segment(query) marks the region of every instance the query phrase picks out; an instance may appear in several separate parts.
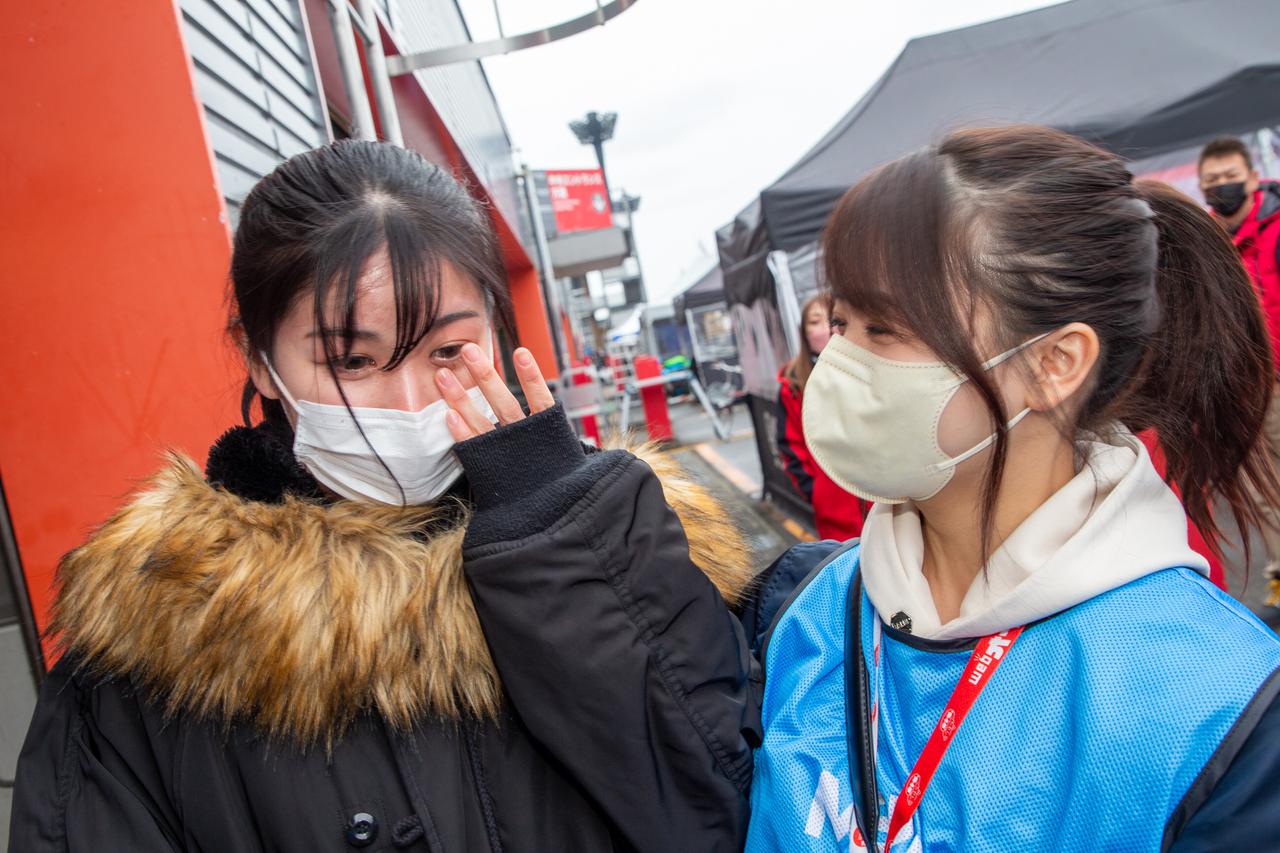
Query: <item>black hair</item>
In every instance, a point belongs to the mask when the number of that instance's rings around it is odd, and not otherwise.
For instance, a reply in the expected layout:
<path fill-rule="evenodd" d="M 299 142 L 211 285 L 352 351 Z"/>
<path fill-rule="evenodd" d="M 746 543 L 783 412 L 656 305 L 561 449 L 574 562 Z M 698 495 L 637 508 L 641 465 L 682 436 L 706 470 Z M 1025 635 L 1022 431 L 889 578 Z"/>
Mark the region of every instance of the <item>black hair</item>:
<path fill-rule="evenodd" d="M 1248 148 L 1239 138 L 1232 136 L 1222 136 L 1212 140 L 1204 146 L 1199 155 L 1197 166 L 1197 172 L 1201 169 L 1206 159 L 1238 155 L 1242 157 L 1248 171 L 1253 169 L 1252 157 Z"/>
<path fill-rule="evenodd" d="M 255 185 L 243 202 L 231 260 L 232 331 L 240 336 L 248 359 L 271 353 L 279 324 L 299 298 L 311 297 L 317 326 L 337 328 L 338 336 L 321 335 L 330 367 L 344 404 L 347 400 L 331 363 L 350 354 L 354 339 L 354 317 L 358 283 L 370 258 L 385 247 L 394 288 L 397 326 L 392 356 L 381 369 L 392 370 L 404 360 L 428 331 L 437 316 L 442 265 L 446 262 L 478 286 L 499 329 L 512 329 L 508 283 L 494 227 L 487 210 L 452 175 L 409 150 L 391 144 L 360 140 L 343 140 L 290 157 Z M 256 387 L 246 378 L 241 402 L 242 416 L 249 425 Z M 279 401 L 261 399 L 264 419 L 285 421 Z M 336 316 L 326 316 L 326 310 L 337 305 Z"/>

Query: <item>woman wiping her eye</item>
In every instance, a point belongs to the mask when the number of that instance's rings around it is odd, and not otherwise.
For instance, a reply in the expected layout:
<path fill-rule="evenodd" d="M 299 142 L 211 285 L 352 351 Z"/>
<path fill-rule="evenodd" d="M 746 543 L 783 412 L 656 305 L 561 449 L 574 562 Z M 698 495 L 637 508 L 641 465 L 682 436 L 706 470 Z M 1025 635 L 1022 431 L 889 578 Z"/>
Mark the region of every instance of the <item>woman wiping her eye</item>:
<path fill-rule="evenodd" d="M 14 852 L 415 850 L 423 853 L 738 850 L 746 829 L 751 753 L 743 734 L 752 717 L 745 645 L 727 608 L 748 578 L 744 545 L 722 510 L 668 460 L 616 450 L 587 455 L 525 349 L 513 353 L 529 416 L 494 369 L 492 340 L 510 312 L 506 282 L 491 221 L 457 181 L 417 155 L 392 145 L 346 141 L 295 156 L 258 183 L 243 204 L 232 257 L 233 334 L 247 363 L 243 426 L 231 429 L 212 447 L 205 472 L 176 456 L 143 491 L 61 564 L 54 627 L 65 654 L 46 679 L 19 763 L 9 838 Z"/>
<path fill-rule="evenodd" d="M 806 555 L 812 571 L 776 614 L 762 614 L 763 741 L 756 755 L 748 851 L 1179 851 L 1276 849 L 1275 819 L 1280 810 L 1280 639 L 1206 578 L 1207 562 L 1187 545 L 1187 516 L 1213 535 L 1221 523 L 1261 523 L 1246 486 L 1277 500 L 1277 478 L 1258 442 L 1272 382 L 1268 337 L 1255 293 L 1228 240 L 1199 206 L 1163 184 L 1134 182 L 1120 159 L 1069 135 L 1036 126 L 964 131 L 883 167 L 846 193 L 824 232 L 824 259 L 836 330 L 808 380 L 803 416 L 805 436 L 818 464 L 848 491 L 874 502 L 859 542 Z M 1182 500 L 1160 479 L 1135 431 L 1156 431 Z M 1214 518 L 1214 500 L 1233 518 Z"/>

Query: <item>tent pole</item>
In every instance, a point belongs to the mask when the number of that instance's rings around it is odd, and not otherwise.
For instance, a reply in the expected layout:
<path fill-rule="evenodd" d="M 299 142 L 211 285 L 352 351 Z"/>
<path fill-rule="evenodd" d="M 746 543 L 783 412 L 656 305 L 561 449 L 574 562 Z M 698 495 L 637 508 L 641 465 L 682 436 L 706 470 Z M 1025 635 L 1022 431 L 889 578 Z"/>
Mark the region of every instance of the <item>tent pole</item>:
<path fill-rule="evenodd" d="M 775 284 L 775 292 L 781 317 L 785 338 L 790 351 L 789 358 L 795 357 L 800 351 L 800 326 L 803 320 L 793 278 L 791 276 L 787 253 L 781 250 L 776 250 L 769 253 L 766 260 L 768 268 L 772 274 Z"/>
<path fill-rule="evenodd" d="M 1256 133 L 1263 175 L 1275 179 L 1280 179 L 1280 163 L 1277 159 L 1276 148 L 1276 132 L 1270 127 L 1259 129 Z"/>

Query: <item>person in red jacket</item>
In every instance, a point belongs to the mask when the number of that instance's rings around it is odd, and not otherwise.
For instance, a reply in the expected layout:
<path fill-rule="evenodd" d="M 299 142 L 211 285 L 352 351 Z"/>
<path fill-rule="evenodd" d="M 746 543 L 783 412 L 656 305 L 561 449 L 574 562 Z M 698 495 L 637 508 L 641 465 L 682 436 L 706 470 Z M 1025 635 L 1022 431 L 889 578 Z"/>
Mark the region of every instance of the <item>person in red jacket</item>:
<path fill-rule="evenodd" d="M 796 488 L 813 507 L 815 526 L 821 538 L 843 541 L 859 536 L 869 504 L 841 488 L 817 465 L 805 443 L 801 414 L 804 388 L 812 368 L 831 335 L 829 306 L 826 297 L 816 295 L 803 306 L 799 354 L 784 366 L 779 375 L 780 392 L 777 408 L 777 445 L 782 464 Z"/>
<path fill-rule="evenodd" d="M 1237 138 L 1228 136 L 1212 140 L 1201 151 L 1198 167 L 1200 187 L 1215 218 L 1228 231 L 1255 286 L 1267 323 L 1278 375 L 1280 371 L 1280 183 L 1272 180 L 1261 180 L 1247 147 Z M 1265 515 L 1272 520 L 1272 528 L 1261 531 L 1267 555 L 1267 575 L 1272 581 L 1273 596 L 1280 596 L 1280 507 L 1264 506 Z M 1264 428 L 1264 434 L 1274 462 L 1280 467 L 1280 393 L 1273 393 Z"/>

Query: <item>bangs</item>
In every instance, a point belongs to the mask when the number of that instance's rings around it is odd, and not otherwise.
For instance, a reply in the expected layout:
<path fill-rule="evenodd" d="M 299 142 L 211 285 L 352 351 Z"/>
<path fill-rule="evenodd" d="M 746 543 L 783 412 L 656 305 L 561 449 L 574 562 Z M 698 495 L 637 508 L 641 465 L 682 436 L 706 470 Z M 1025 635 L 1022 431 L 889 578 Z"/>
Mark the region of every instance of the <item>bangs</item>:
<path fill-rule="evenodd" d="M 886 164 L 864 178 L 844 195 L 831 217 L 822 237 L 824 281 L 833 299 L 842 300 L 859 313 L 912 333 L 945 359 L 957 355 L 950 330 L 969 325 L 967 313 L 959 311 L 960 304 L 976 304 L 962 295 L 975 281 L 967 232 L 956 224 L 955 202 L 948 188 L 945 161 L 932 149 L 926 149 Z"/>
<path fill-rule="evenodd" d="M 409 355 L 431 328 L 438 315 L 443 262 L 448 259 L 434 240 L 430 229 L 414 221 L 407 211 L 392 200 L 379 198 L 370 203 L 379 206 L 374 216 L 367 209 L 348 217 L 320 237 L 315 248 L 314 308 L 317 326 L 337 333 L 321 336 L 329 356 L 349 355 L 354 344 L 356 329 L 355 312 L 361 281 L 371 270 L 369 265 L 384 248 L 396 311 L 396 333 L 391 357 L 382 369 L 392 370 Z"/>

